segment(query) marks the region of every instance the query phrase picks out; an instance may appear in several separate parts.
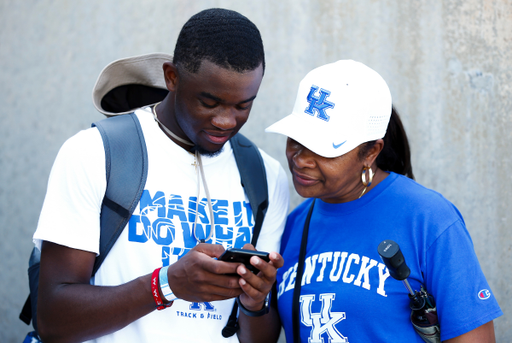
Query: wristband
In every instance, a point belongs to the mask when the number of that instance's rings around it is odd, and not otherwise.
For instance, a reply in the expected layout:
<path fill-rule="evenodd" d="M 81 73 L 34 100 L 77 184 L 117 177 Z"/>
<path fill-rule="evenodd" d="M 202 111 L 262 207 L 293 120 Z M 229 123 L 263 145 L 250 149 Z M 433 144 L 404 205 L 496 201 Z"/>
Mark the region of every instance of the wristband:
<path fill-rule="evenodd" d="M 162 310 L 172 305 L 172 303 L 166 304 L 164 304 L 160 296 L 159 289 L 159 281 L 158 283 L 159 272 L 162 268 L 158 268 L 153 271 L 151 280 L 151 284 L 152 294 L 155 301 L 157 310 Z"/>
<path fill-rule="evenodd" d="M 264 306 L 261 310 L 257 311 L 251 311 L 245 308 L 239 299 L 239 297 L 236 298 L 240 311 L 246 315 L 252 317 L 257 317 L 262 316 L 268 313 L 269 313 L 270 305 L 270 291 L 265 298 Z"/>
<path fill-rule="evenodd" d="M 159 280 L 160 290 L 162 294 L 164 299 L 168 302 L 171 302 L 178 299 L 174 294 L 171 289 L 168 280 L 167 269 L 168 271 L 169 266 L 165 266 L 167 267 L 162 267 L 159 272 Z"/>

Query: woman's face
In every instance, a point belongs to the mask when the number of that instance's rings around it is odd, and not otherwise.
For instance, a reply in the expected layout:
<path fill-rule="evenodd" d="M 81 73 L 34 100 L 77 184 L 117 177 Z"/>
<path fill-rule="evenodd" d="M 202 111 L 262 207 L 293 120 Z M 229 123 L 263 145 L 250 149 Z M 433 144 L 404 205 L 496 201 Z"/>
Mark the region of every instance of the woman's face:
<path fill-rule="evenodd" d="M 318 155 L 308 149 L 293 139 L 287 138 L 286 154 L 290 171 L 291 171 L 294 186 L 299 195 L 305 198 L 319 198 L 328 203 L 339 203 L 351 201 L 357 199 L 360 195 L 364 187 L 361 181 L 361 175 L 363 167 L 363 162 L 358 155 L 359 147 L 356 148 L 341 156 L 333 158 L 326 158 Z"/>

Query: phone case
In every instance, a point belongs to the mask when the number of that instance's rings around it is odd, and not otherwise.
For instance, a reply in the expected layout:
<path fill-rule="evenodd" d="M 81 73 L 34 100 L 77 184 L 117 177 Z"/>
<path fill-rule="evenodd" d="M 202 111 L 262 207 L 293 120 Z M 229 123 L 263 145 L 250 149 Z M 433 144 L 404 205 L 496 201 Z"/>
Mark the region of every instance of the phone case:
<path fill-rule="evenodd" d="M 252 256 L 256 256 L 269 263 L 269 255 L 267 252 L 257 251 L 242 249 L 230 248 L 225 251 L 219 258 L 219 260 L 230 262 L 243 263 L 248 269 L 254 273 L 258 273 L 259 271 L 257 268 L 250 264 L 250 259 Z"/>

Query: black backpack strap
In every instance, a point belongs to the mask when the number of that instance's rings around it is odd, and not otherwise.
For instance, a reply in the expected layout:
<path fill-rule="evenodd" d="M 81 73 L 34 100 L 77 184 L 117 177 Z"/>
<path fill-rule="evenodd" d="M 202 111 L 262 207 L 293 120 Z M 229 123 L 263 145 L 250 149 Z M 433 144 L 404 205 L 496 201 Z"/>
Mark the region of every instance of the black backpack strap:
<path fill-rule="evenodd" d="M 93 270 L 94 275 L 128 222 L 140 199 L 147 179 L 148 161 L 146 146 L 140 123 L 135 113 L 131 113 L 100 120 L 91 125 L 97 127 L 102 137 L 105 150 L 107 187 L 101 210 L 100 225 L 101 229 L 100 240 L 100 255 L 96 258 Z"/>
<path fill-rule="evenodd" d="M 40 255 L 40 251 L 35 246 L 32 250 L 29 261 L 28 275 L 29 281 L 29 288 L 30 292 L 19 316 L 20 319 L 28 325 L 30 324 L 31 320 L 34 328 L 37 332 L 37 311 L 38 285 L 39 277 Z"/>
<path fill-rule="evenodd" d="M 244 190 L 249 200 L 255 221 L 251 243 L 255 247 L 261 230 L 262 225 L 268 206 L 268 188 L 265 168 L 263 160 L 257 146 L 244 136 L 239 133 L 230 140 L 241 179 Z M 230 337 L 235 334 L 239 327 L 237 318 L 238 306 L 236 300 L 226 325 L 222 331 L 223 337 Z"/>
<path fill-rule="evenodd" d="M 26 300 L 21 312 L 19 316 L 20 320 L 21 320 L 28 325 L 30 324 L 32 317 L 32 313 L 31 300 L 30 293 Z"/>

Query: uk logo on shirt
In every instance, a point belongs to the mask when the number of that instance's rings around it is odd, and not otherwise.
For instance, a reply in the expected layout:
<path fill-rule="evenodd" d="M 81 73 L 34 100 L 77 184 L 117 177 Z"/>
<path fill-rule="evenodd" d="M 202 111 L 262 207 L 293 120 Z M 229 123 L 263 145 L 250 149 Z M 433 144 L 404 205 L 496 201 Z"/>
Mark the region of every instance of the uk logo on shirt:
<path fill-rule="evenodd" d="M 335 326 L 339 322 L 346 318 L 345 312 L 331 312 L 332 304 L 336 295 L 335 293 L 327 293 L 325 294 L 320 294 L 319 299 L 322 304 L 322 311 L 318 313 L 312 313 L 312 304 L 315 300 L 315 294 L 307 295 L 301 295 L 300 300 L 301 322 L 306 326 L 311 327 L 309 342 L 314 343 L 323 343 L 324 341 L 321 335 L 326 334 L 329 338 L 329 343 L 348 343 L 348 339 L 339 332 Z"/>

